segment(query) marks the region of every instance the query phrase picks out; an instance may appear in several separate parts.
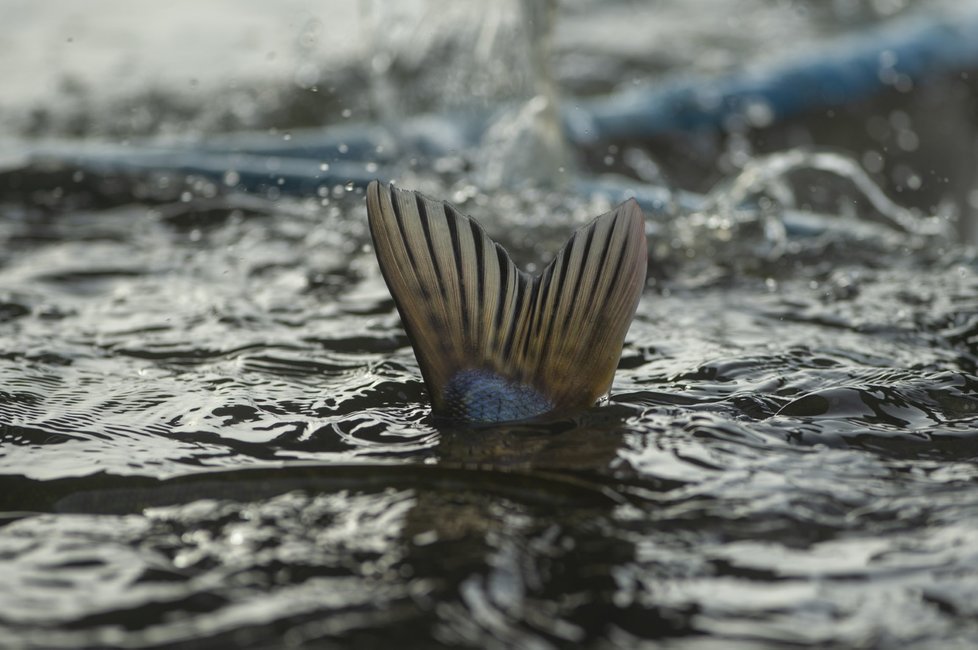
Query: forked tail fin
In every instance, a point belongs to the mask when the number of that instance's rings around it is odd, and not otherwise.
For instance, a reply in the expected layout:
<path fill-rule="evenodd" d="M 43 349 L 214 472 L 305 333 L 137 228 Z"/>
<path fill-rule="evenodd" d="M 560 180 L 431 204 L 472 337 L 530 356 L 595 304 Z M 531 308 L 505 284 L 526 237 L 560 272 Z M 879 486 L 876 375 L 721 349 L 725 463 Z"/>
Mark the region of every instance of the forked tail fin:
<path fill-rule="evenodd" d="M 492 241 L 479 225 L 447 203 L 373 181 L 367 189 L 368 218 L 378 261 L 411 341 L 436 415 L 469 421 L 492 422 L 521 419 L 551 411 L 591 406 L 609 391 L 625 338 L 643 289 L 647 268 L 647 248 L 643 213 L 633 198 L 576 231 L 542 273 L 534 277 L 518 269 L 502 246 Z"/>

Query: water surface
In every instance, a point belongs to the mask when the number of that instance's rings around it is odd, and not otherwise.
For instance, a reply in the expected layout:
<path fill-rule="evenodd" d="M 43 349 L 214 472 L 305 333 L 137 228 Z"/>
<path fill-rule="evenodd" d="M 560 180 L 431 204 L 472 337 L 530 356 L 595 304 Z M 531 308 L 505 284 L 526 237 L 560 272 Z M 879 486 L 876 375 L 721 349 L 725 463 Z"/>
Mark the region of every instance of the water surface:
<path fill-rule="evenodd" d="M 946 224 L 907 233 L 856 191 L 817 174 L 798 194 L 829 188 L 819 206 L 841 206 L 821 235 L 800 238 L 777 229 L 783 207 L 758 200 L 747 217 L 723 209 L 743 187 L 731 172 L 707 213 L 651 217 L 651 277 L 626 343 L 611 399 L 587 412 L 537 422 L 473 429 L 439 426 L 431 419 L 418 368 L 370 248 L 362 193 L 339 186 L 311 199 L 245 196 L 191 178 L 175 189 L 159 178 L 123 179 L 111 193 L 97 193 L 84 177 L 55 178 L 29 172 L 0 197 L 0 456 L 0 638 L 7 647 L 377 647 L 644 647 L 972 647 L 978 631 L 978 264 Z M 541 268 L 572 229 L 608 207 L 605 200 L 539 188 L 484 190 L 449 164 L 404 177 L 471 212 L 527 268 Z M 774 173 L 763 197 L 784 197 L 783 178 Z"/>

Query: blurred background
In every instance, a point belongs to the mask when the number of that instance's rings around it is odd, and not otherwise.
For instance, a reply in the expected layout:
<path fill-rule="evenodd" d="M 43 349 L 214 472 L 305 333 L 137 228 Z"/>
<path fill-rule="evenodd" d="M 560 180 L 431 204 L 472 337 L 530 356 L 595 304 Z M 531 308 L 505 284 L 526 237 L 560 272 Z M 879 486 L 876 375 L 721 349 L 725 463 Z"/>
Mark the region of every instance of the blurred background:
<path fill-rule="evenodd" d="M 495 111 L 465 155 L 479 170 L 471 174 L 481 186 L 553 180 L 569 165 L 589 173 L 611 173 L 704 193 L 763 153 L 813 146 L 846 153 L 901 205 L 959 220 L 959 231 L 973 241 L 976 206 L 976 55 L 966 44 L 978 5 L 942 0 L 796 0 L 601 2 L 578 0 L 507 1 L 475 6 L 435 0 L 396 2 L 285 1 L 274 5 L 255 1 L 176 2 L 162 7 L 108 0 L 86 3 L 3 0 L 0 30 L 0 64 L 5 71 L 0 107 L 0 134 L 9 139 L 85 138 L 118 143 L 144 138 L 187 141 L 226 132 L 257 131 L 287 137 L 291 130 L 355 124 L 382 125 L 394 138 L 411 117 L 433 115 L 448 123 Z M 805 205 L 839 211 L 825 196 L 838 194 L 822 179 L 803 192 Z M 875 67 L 869 78 L 846 79 L 868 63 Z M 669 95 L 685 85 L 696 100 Z M 817 71 L 836 56 L 837 68 Z M 663 117 L 662 104 L 679 106 Z"/>

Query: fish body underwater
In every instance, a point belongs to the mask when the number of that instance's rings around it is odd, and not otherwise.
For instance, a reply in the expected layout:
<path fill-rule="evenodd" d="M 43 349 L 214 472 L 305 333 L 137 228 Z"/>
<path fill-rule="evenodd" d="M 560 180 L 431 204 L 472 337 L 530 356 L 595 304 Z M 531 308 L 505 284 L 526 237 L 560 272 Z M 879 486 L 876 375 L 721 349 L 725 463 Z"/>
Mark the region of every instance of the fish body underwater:
<path fill-rule="evenodd" d="M 423 195 L 373 181 L 367 188 L 368 220 L 377 258 L 419 363 L 435 416 L 458 423 L 487 424 L 524 420 L 541 415 L 590 407 L 609 392 L 626 335 L 641 296 L 647 274 L 647 248 L 644 214 L 633 198 L 577 230 L 540 274 L 532 275 L 518 269 L 502 246 L 491 240 L 480 225 L 446 202 L 435 201 Z"/>

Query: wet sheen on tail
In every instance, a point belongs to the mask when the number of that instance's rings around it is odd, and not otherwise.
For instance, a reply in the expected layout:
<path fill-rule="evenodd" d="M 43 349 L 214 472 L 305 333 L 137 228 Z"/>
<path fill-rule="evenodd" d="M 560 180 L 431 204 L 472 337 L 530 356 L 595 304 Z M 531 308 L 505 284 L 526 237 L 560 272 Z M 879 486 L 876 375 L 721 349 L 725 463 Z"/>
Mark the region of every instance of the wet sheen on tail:
<path fill-rule="evenodd" d="M 501 246 L 491 240 L 479 225 L 447 203 L 373 181 L 367 189 L 368 219 L 379 264 L 411 341 L 436 415 L 462 422 L 487 423 L 526 419 L 552 411 L 589 407 L 609 392 L 625 337 L 643 289 L 647 268 L 647 250 L 643 213 L 633 198 L 576 231 L 540 275 L 530 275 L 518 269 Z"/>

